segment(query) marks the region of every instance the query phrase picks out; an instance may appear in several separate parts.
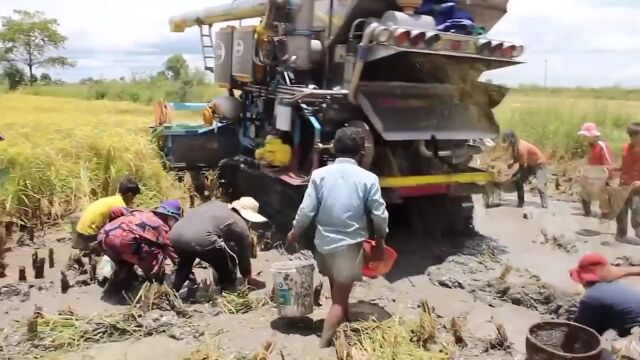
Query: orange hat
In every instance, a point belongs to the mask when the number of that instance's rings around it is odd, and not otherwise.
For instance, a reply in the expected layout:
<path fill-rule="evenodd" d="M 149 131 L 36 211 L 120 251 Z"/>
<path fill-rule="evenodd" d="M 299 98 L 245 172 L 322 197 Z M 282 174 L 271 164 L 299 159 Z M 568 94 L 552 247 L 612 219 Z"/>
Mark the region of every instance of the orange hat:
<path fill-rule="evenodd" d="M 608 261 L 602 254 L 596 253 L 587 253 L 580 258 L 578 266 L 570 270 L 570 277 L 575 281 L 582 284 L 589 283 L 593 283 L 601 281 L 600 277 L 595 271 L 610 264 Z"/>

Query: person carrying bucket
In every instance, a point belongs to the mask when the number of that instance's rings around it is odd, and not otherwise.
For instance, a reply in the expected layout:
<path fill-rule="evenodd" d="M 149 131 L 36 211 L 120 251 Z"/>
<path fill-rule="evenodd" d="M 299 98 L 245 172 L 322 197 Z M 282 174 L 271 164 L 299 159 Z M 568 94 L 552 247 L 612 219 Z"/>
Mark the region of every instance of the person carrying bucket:
<path fill-rule="evenodd" d="M 223 290 L 235 290 L 238 270 L 247 285 L 258 288 L 263 287 L 264 283 L 252 277 L 251 254 L 251 237 L 248 223 L 264 223 L 269 221 L 258 213 L 259 205 L 252 197 L 242 197 L 230 205 L 216 200 L 209 201 L 189 211 L 172 229 L 169 235 L 172 246 L 179 258 L 177 265 L 173 286 L 176 291 L 180 290 L 191 274 L 193 265 L 196 259 L 204 261 L 212 267 L 214 274 L 214 285 L 219 287 Z"/>
<path fill-rule="evenodd" d="M 609 179 L 611 177 L 612 159 L 610 150 L 608 144 L 600 139 L 601 134 L 595 123 L 584 123 L 577 134 L 584 138 L 589 147 L 589 153 L 587 159 L 587 166 L 595 166 L 604 167 L 607 171 L 609 175 Z M 591 216 L 591 199 L 582 195 L 581 201 L 585 216 Z"/>
<path fill-rule="evenodd" d="M 365 146 L 365 137 L 358 128 L 346 127 L 337 130 L 333 146 L 337 157 L 334 163 L 313 171 L 310 181 L 294 221 L 292 230 L 287 237 L 288 244 L 296 244 L 304 230 L 314 218 L 317 226 L 314 241 L 317 250 L 314 255 L 321 274 L 328 277 L 331 289 L 332 304 L 325 320 L 320 343 L 321 348 L 331 346 L 333 336 L 340 324 L 348 319 L 348 301 L 354 282 L 362 280 L 363 254 L 363 243 L 368 236 L 368 219 L 372 220 L 375 237 L 375 245 L 372 256 L 374 261 L 381 259 L 384 253 L 384 240 L 388 230 L 388 215 L 385 202 L 382 197 L 378 176 L 358 166 L 358 162 L 363 158 Z"/>

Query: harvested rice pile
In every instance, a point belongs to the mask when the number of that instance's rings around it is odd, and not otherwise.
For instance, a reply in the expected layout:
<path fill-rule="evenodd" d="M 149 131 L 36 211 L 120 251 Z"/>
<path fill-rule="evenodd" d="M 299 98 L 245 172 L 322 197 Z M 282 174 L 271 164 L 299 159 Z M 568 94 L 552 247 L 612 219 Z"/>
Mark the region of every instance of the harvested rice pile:
<path fill-rule="evenodd" d="M 0 95 L 0 108 L 2 112 L 0 127 L 7 140 L 0 142 L 0 168 L 8 167 L 11 175 L 0 189 L 0 208 L 7 210 L 4 215 L 17 222 L 44 225 L 52 221 L 59 221 L 69 214 L 82 208 L 96 198 L 114 193 L 121 178 L 128 173 L 133 176 L 141 183 L 142 193 L 137 199 L 138 204 L 145 207 L 152 206 L 164 198 L 183 198 L 186 193 L 183 186 L 163 170 L 158 152 L 149 137 L 149 127 L 153 120 L 153 109 L 131 104 L 102 101 L 87 101 L 12 94 Z"/>
<path fill-rule="evenodd" d="M 404 359 L 429 360 L 446 360 L 453 359 L 456 351 L 456 344 L 462 336 L 459 329 L 453 329 L 445 334 L 441 334 L 438 324 L 428 304 L 423 302 L 421 313 L 418 321 L 409 321 L 396 317 L 380 322 L 373 321 L 349 323 L 343 325 L 339 330 L 335 341 L 336 355 L 339 360 L 365 360 L 374 359 L 381 360 Z"/>
<path fill-rule="evenodd" d="M 275 348 L 275 343 L 271 341 L 267 341 L 261 345 L 257 352 L 249 355 L 236 355 L 226 356 L 221 353 L 219 343 L 219 339 L 216 337 L 205 342 L 192 351 L 189 357 L 183 360 L 268 360 Z"/>
<path fill-rule="evenodd" d="M 249 288 L 244 288 L 234 293 L 230 292 L 223 292 L 223 293 L 218 300 L 218 305 L 223 312 L 227 314 L 244 314 L 256 309 L 269 305 L 271 302 L 267 297 L 251 297 L 250 294 Z"/>
<path fill-rule="evenodd" d="M 132 304 L 135 308 L 143 312 L 154 310 L 172 311 L 179 312 L 184 311 L 181 301 L 175 291 L 165 284 L 154 283 L 146 282 L 142 287 Z"/>
<path fill-rule="evenodd" d="M 126 311 L 107 314 L 97 314 L 89 317 L 81 316 L 71 309 L 66 309 L 55 315 L 44 314 L 41 310 L 36 310 L 31 318 L 24 324 L 19 327 L 5 329 L 0 335 L 0 354 L 6 354 L 10 358 L 40 358 L 46 354 L 74 352 L 83 348 L 88 344 L 106 343 L 123 341 L 145 337 L 166 332 L 175 327 L 188 328 L 190 324 L 175 315 L 187 315 L 176 293 L 165 284 L 145 283 L 139 292 L 131 307 Z"/>

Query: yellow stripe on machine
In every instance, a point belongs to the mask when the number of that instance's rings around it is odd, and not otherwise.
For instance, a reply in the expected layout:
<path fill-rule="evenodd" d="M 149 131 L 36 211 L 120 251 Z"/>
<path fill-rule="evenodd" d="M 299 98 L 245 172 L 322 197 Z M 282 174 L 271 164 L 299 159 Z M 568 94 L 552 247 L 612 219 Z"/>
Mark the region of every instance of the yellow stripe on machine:
<path fill-rule="evenodd" d="M 469 173 L 440 174 L 436 175 L 409 176 L 395 177 L 380 177 L 380 186 L 386 188 L 408 187 L 412 186 L 429 185 L 437 185 L 455 183 L 477 183 L 481 184 L 493 181 L 493 174 L 486 172 L 473 172 Z"/>

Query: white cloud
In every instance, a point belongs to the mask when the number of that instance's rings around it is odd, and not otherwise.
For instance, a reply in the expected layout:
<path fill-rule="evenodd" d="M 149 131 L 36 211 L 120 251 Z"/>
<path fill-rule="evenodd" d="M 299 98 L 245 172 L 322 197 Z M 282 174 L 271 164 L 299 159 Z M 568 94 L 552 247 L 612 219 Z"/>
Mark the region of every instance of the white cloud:
<path fill-rule="evenodd" d="M 640 52 L 640 41 L 635 40 L 640 30 L 640 2 L 633 0 L 510 0 L 507 14 L 490 33 L 492 38 L 519 42 L 525 45 L 525 64 L 485 74 L 495 81 L 511 84 L 524 83 L 542 83 L 544 78 L 545 59 L 547 64 L 549 85 L 573 85 L 596 86 L 619 84 L 627 86 L 640 86 L 640 72 L 636 63 Z M 193 66 L 202 66 L 197 32 L 194 28 L 178 34 L 170 33 L 168 23 L 170 16 L 202 7 L 225 3 L 229 0 L 211 0 L 205 3 L 199 0 L 164 1 L 139 0 L 1 0 L 0 15 L 9 15 L 12 9 L 42 10 L 49 16 L 57 18 L 61 25 L 61 29 L 69 38 L 66 54 L 78 60 L 77 69 L 52 72 L 65 78 L 74 79 L 86 76 L 116 77 L 129 75 L 134 72 L 156 71 L 167 55 L 176 52 L 185 53 Z"/>

